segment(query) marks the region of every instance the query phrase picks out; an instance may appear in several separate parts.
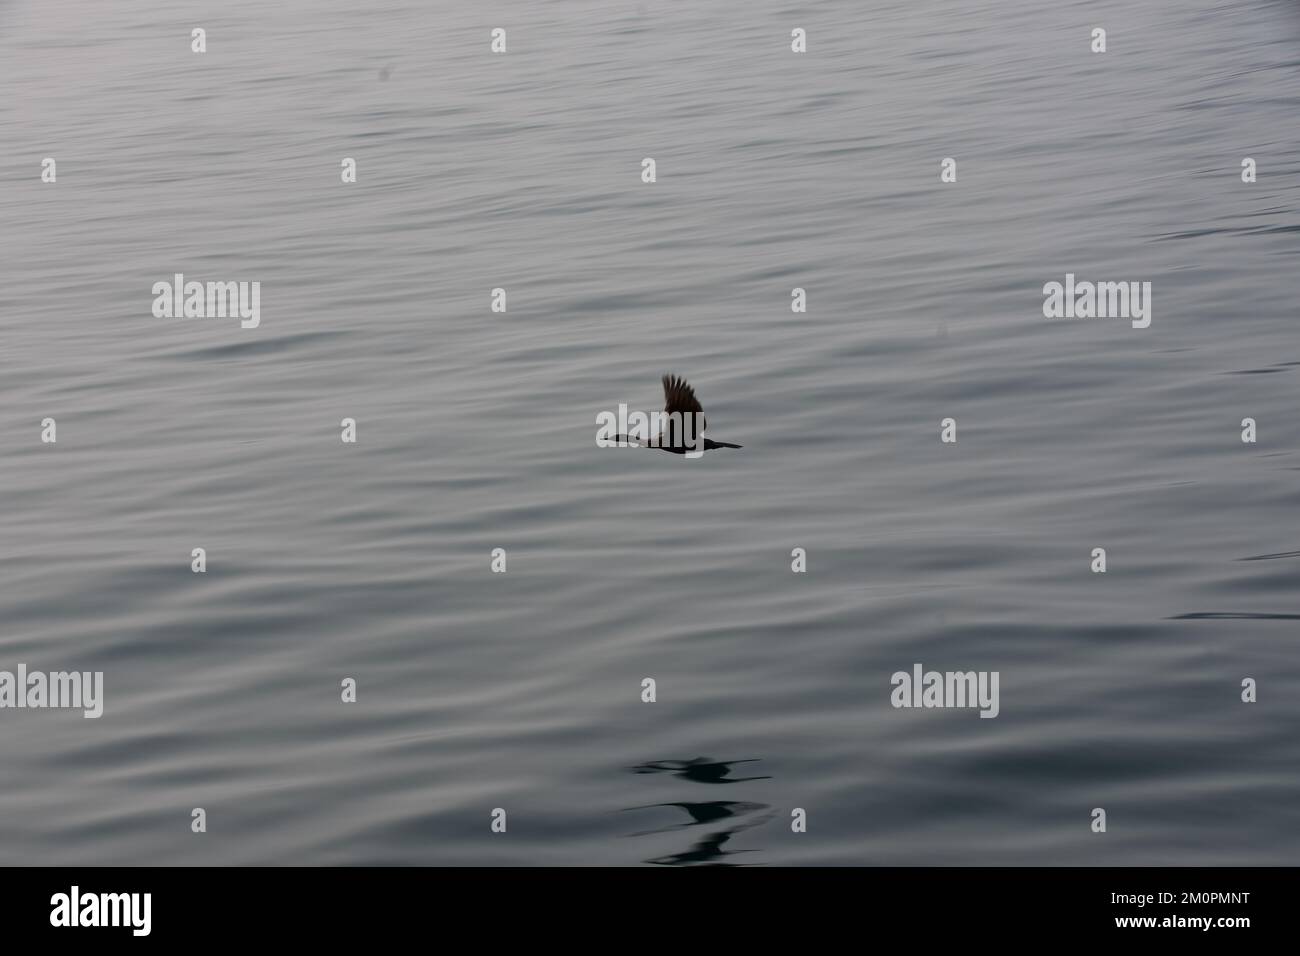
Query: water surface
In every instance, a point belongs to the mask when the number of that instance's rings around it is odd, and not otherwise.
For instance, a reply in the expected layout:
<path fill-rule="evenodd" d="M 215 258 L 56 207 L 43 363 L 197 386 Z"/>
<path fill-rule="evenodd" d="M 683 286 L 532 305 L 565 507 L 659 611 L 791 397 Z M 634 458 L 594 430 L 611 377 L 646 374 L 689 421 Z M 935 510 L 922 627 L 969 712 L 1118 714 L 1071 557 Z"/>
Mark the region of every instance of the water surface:
<path fill-rule="evenodd" d="M 0 4 L 0 317 L 0 668 L 103 670 L 107 711 L 97 722 L 68 711 L 0 712 L 0 864 L 1295 864 L 1300 846 L 1299 341 L 1297 337 L 1300 11 L 1286 2 L 630 3 L 9 2 Z M 700 459 L 594 447 L 595 413 L 621 403 L 652 410 L 670 370 L 695 384 L 716 437 L 746 446 Z M 1001 672 L 1001 715 L 892 709 L 889 677 L 912 666 Z M 1065 275 L 1154 283 L 1153 324 L 1043 319 L 1041 287 Z M 151 286 L 174 275 L 262 282 L 262 324 L 153 319 Z M 494 26 L 508 29 L 508 54 L 487 52 Z M 1108 52 L 1088 51 L 1092 26 L 1108 29 Z M 958 183 L 939 183 L 941 158 L 958 160 Z M 1108 833 L 1089 832 L 1091 808 L 1108 809 Z M 358 160 L 359 182 L 340 184 L 341 158 Z M 1259 703 L 1239 701 L 1242 677 L 1259 681 Z M 39 443 L 42 418 L 58 420 L 57 445 Z M 208 573 L 190 573 L 191 548 L 207 548 Z M 1092 548 L 1107 548 L 1108 573 L 1089 573 Z M 491 549 L 507 549 L 508 573 L 489 573 Z M 488 311 L 494 287 L 508 289 L 508 313 Z M 338 439 L 344 416 L 359 423 L 355 447 Z M 207 29 L 208 53 L 190 53 L 192 27 Z M 808 290 L 808 314 L 789 311 L 794 286 Z M 794 27 L 808 30 L 809 53 L 789 52 Z M 44 156 L 58 160 L 57 184 L 39 182 Z M 958 443 L 939 443 L 944 417 L 958 420 Z M 190 833 L 191 808 L 207 810 L 208 833 Z M 357 679 L 358 703 L 339 701 L 343 677 Z M 1258 182 L 1240 182 L 1242 157 L 1258 161 Z M 1239 441 L 1245 416 L 1258 420 L 1258 443 Z M 645 156 L 657 159 L 658 183 L 639 182 Z M 489 832 L 495 807 L 508 810 L 508 833 Z M 808 573 L 790 573 L 795 547 L 807 549 Z M 791 833 L 792 809 L 807 810 L 808 832 Z M 643 678 L 657 680 L 657 703 L 640 702 Z"/>

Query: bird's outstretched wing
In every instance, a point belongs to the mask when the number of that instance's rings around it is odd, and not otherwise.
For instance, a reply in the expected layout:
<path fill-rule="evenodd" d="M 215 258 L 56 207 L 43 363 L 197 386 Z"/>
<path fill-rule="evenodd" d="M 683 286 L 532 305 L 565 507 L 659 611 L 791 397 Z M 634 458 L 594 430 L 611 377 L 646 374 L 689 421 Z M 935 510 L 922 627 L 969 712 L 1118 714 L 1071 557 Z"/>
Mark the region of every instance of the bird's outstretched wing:
<path fill-rule="evenodd" d="M 676 412 L 681 414 L 684 419 L 687 414 L 699 414 L 699 430 L 703 431 L 705 424 L 700 403 L 696 397 L 693 388 L 683 379 L 674 375 L 665 375 L 662 380 L 663 384 L 665 401 L 665 412 L 670 415 Z"/>

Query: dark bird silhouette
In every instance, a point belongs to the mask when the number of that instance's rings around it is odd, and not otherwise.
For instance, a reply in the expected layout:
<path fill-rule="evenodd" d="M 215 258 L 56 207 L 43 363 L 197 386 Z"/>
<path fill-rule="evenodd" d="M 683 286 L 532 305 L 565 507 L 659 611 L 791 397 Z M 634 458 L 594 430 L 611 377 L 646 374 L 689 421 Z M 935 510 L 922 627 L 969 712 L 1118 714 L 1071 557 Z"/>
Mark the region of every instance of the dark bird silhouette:
<path fill-rule="evenodd" d="M 715 441 L 706 437 L 700 440 L 706 422 L 701 405 L 690 385 L 679 376 L 665 375 L 662 380 L 665 404 L 664 412 L 666 421 L 659 435 L 650 441 L 642 441 L 623 434 L 616 435 L 614 440 L 647 447 L 657 447 L 676 454 L 684 454 L 691 451 L 731 448 L 740 449 L 741 445 Z"/>

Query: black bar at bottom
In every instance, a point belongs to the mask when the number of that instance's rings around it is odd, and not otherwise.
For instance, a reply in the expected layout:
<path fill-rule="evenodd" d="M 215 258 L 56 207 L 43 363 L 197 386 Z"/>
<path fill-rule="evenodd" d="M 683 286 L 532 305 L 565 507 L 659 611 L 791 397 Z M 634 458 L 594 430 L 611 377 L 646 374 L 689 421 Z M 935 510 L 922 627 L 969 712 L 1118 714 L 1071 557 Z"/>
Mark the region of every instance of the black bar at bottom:
<path fill-rule="evenodd" d="M 461 931 L 503 942 L 518 934 L 532 942 L 599 931 L 606 942 L 719 933 L 731 941 L 840 929 L 858 935 L 894 929 L 920 935 L 926 943 L 947 939 L 962 941 L 1097 937 L 1187 941 L 1195 937 L 1227 944 L 1257 930 L 1281 932 L 1289 921 L 1296 869 L 1097 868 L 793 868 L 756 867 L 670 871 L 656 868 L 489 869 L 283 868 L 207 869 L 203 868 L 0 869 L 0 924 L 7 942 L 36 938 L 40 941 L 206 943 L 287 939 L 298 945 L 396 942 L 423 938 L 451 945 Z"/>

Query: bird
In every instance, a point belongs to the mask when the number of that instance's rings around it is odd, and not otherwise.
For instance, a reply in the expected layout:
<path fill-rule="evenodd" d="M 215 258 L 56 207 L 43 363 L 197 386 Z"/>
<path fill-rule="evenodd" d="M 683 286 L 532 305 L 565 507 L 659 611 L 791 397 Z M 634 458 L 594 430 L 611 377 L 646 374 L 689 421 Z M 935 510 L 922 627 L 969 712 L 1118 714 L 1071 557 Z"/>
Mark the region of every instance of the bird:
<path fill-rule="evenodd" d="M 701 405 L 692 387 L 680 376 L 669 374 L 662 377 L 666 422 L 659 435 L 645 441 L 621 434 L 615 436 L 613 440 L 646 447 L 656 447 L 675 454 L 725 448 L 740 449 L 741 445 L 705 438 L 700 442 L 706 422 Z M 692 416 L 693 428 L 686 428 L 685 423 L 687 415 Z M 687 437 L 695 439 L 693 443 L 687 443 Z"/>

